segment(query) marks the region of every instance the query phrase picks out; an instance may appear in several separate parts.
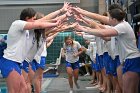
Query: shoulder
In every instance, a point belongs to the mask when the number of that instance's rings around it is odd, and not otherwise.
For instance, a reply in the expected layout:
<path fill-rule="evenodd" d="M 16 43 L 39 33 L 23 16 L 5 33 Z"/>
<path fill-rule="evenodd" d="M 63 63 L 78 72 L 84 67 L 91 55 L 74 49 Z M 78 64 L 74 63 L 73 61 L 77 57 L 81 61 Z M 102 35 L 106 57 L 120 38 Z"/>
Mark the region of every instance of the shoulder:
<path fill-rule="evenodd" d="M 73 41 L 73 44 L 81 44 L 77 41 Z"/>
<path fill-rule="evenodd" d="M 27 22 L 22 20 L 15 20 L 12 24 L 11 26 L 14 27 L 18 28 L 22 28 L 23 29 Z"/>
<path fill-rule="evenodd" d="M 11 24 L 24 24 L 28 22 L 21 20 L 16 20 Z"/>

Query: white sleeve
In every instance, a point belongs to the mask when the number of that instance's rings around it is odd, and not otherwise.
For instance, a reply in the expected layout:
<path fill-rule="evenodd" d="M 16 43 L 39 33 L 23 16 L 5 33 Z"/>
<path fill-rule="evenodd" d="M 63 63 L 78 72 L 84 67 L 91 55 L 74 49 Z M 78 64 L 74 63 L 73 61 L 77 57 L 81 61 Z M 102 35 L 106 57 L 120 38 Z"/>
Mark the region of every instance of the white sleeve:
<path fill-rule="evenodd" d="M 15 25 L 17 30 L 18 28 L 18 31 L 24 31 L 24 28 L 27 23 L 26 21 L 18 20 L 17 20 L 13 22 L 12 25 L 13 26 L 15 27 Z"/>
<path fill-rule="evenodd" d="M 87 49 L 85 53 L 89 56 L 91 55 L 91 51 L 93 51 L 91 49 Z"/>
<path fill-rule="evenodd" d="M 91 39 L 88 41 L 92 42 L 95 42 L 95 39 Z"/>
<path fill-rule="evenodd" d="M 66 44 L 64 42 L 63 47 L 65 50 L 66 48 Z"/>
<path fill-rule="evenodd" d="M 83 38 L 88 40 L 95 39 L 95 36 L 93 35 L 89 35 L 85 34 L 84 36 L 83 34 Z"/>
<path fill-rule="evenodd" d="M 44 49 L 44 44 L 46 44 L 45 41 L 44 41 L 39 49 L 36 54 L 34 58 L 38 64 L 39 62 L 40 64 L 41 55 Z"/>
<path fill-rule="evenodd" d="M 32 62 L 33 59 L 37 51 L 37 44 L 35 43 L 32 47 L 28 53 L 27 57 L 24 59 L 28 62 Z"/>
<path fill-rule="evenodd" d="M 114 27 L 113 27 L 118 33 L 118 35 L 121 35 L 127 33 L 126 30 L 126 26 L 123 26 L 125 25 L 121 23 L 119 24 Z"/>
<path fill-rule="evenodd" d="M 80 49 L 81 47 L 80 43 L 78 41 L 77 43 L 77 48 Z"/>

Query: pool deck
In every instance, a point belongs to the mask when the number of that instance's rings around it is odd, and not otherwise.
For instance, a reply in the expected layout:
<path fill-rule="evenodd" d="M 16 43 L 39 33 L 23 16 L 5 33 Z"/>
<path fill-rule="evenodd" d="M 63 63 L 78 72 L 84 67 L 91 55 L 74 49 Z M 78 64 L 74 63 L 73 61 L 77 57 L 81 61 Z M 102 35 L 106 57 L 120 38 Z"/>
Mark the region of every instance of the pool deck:
<path fill-rule="evenodd" d="M 59 71 L 59 76 L 57 77 L 53 77 L 43 78 L 42 87 L 42 92 L 40 93 L 69 93 L 69 89 L 70 91 L 69 87 L 67 73 L 66 75 L 65 68 L 62 66 L 60 67 L 58 73 Z M 74 93 L 100 93 L 96 86 L 93 87 L 89 82 L 90 82 L 92 77 L 90 76 L 79 76 L 79 78 L 78 83 L 80 87 L 78 90 L 74 85 Z M 5 83 L 5 79 L 0 78 L 0 93 L 7 93 L 7 89 Z"/>

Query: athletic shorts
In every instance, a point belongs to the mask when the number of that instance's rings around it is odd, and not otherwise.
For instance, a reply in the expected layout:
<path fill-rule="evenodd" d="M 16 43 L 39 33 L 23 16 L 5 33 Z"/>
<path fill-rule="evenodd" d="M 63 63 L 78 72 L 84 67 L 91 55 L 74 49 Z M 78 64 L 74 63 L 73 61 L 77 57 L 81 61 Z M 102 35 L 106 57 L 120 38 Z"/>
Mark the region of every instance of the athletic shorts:
<path fill-rule="evenodd" d="M 105 52 L 103 55 L 103 62 L 106 72 L 106 74 L 111 74 L 110 65 L 110 63 L 112 60 L 108 53 L 109 52 Z"/>
<path fill-rule="evenodd" d="M 22 64 L 22 68 L 27 74 L 29 71 L 29 64 L 25 59 Z"/>
<path fill-rule="evenodd" d="M 96 68 L 96 62 L 95 64 L 92 60 L 91 63 L 92 70 L 95 70 Z"/>
<path fill-rule="evenodd" d="M 34 60 L 30 63 L 31 67 L 34 72 L 38 69 L 40 68 L 44 70 L 45 68 L 46 61 L 46 57 L 41 57 L 40 64 L 35 61 L 37 60 Z"/>
<path fill-rule="evenodd" d="M 79 61 L 75 62 L 76 63 L 71 63 L 66 61 L 66 67 L 71 67 L 73 70 L 78 69 L 79 69 L 80 65 L 79 66 Z"/>
<path fill-rule="evenodd" d="M 115 59 L 113 60 L 114 59 L 110 59 L 113 61 L 110 61 L 110 71 L 113 76 L 117 76 L 117 63 Z"/>
<path fill-rule="evenodd" d="M 98 71 L 96 72 L 101 71 L 101 65 L 100 67 L 99 57 L 97 53 L 96 56 L 96 64 L 95 71 Z"/>
<path fill-rule="evenodd" d="M 138 58 L 126 59 L 123 65 L 123 74 L 127 72 L 128 71 L 130 71 L 140 73 L 140 57 L 136 57 Z"/>
<path fill-rule="evenodd" d="M 13 70 L 17 71 L 21 76 L 21 63 L 19 63 L 15 61 L 9 60 L 5 58 L 2 57 L 0 60 L 0 65 L 1 73 L 4 78 L 7 78 L 11 71 L 12 72 Z"/>
<path fill-rule="evenodd" d="M 117 69 L 120 65 L 121 64 L 120 61 L 119 55 L 115 56 L 115 61 L 117 64 L 116 63 L 117 68 L 116 66 Z"/>
<path fill-rule="evenodd" d="M 104 68 L 103 59 L 103 55 L 100 55 L 99 57 L 100 69 Z"/>

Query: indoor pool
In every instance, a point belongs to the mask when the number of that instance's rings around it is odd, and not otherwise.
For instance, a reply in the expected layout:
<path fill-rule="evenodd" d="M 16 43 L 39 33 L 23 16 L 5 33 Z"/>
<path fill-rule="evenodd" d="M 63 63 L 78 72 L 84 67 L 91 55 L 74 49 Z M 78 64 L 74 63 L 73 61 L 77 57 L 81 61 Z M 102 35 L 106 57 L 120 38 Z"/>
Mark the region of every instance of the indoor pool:
<path fill-rule="evenodd" d="M 0 93 L 8 93 L 7 89 L 6 84 L 5 82 L 0 82 Z"/>

